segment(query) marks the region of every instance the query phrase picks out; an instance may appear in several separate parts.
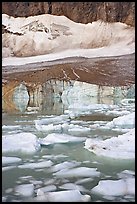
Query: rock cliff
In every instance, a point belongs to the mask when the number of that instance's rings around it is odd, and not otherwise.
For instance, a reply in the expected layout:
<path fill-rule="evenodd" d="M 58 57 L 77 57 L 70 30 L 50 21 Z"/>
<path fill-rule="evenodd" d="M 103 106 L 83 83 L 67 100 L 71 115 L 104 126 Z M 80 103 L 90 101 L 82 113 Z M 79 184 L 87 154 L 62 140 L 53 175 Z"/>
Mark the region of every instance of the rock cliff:
<path fill-rule="evenodd" d="M 76 22 L 81 23 L 90 23 L 99 19 L 108 22 L 120 22 L 125 23 L 132 26 L 135 26 L 135 2 L 2 2 L 2 13 L 3 13 L 16 17 L 24 17 L 38 15 L 42 14 L 63 15 Z"/>

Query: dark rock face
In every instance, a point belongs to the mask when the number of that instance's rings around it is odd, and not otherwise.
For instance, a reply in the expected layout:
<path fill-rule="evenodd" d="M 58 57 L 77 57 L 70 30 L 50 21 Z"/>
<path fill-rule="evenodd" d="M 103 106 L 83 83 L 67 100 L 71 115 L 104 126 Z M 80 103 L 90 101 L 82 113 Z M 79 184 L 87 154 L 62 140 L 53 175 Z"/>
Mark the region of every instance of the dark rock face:
<path fill-rule="evenodd" d="M 132 26 L 135 26 L 135 2 L 2 2 L 2 12 L 15 17 L 24 17 L 38 15 L 42 14 L 63 15 L 76 22 L 81 23 L 90 23 L 92 22 L 100 19 L 106 22 L 122 22 Z"/>

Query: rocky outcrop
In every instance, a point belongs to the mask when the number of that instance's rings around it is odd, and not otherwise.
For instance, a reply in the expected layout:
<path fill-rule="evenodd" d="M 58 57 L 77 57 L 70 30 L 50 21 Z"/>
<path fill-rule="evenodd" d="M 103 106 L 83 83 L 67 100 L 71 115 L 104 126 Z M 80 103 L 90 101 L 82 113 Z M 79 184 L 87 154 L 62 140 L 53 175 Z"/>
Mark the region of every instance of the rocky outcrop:
<path fill-rule="evenodd" d="M 132 26 L 135 26 L 135 2 L 2 2 L 2 12 L 15 17 L 24 17 L 38 15 L 42 14 L 63 15 L 76 22 L 83 23 L 90 23 L 97 20 L 102 20 L 106 22 L 120 22 L 125 23 Z"/>

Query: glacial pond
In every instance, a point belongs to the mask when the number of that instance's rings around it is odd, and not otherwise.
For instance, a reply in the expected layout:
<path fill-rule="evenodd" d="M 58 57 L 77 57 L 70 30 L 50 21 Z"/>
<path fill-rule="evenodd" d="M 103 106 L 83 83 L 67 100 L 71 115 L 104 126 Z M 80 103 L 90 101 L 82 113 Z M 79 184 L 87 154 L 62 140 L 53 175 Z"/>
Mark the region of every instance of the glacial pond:
<path fill-rule="evenodd" d="M 3 138 L 2 149 L 2 202 L 46 202 L 66 201 L 99 202 L 135 202 L 135 194 L 134 190 L 135 180 L 135 162 L 134 158 L 128 159 L 112 158 L 94 154 L 84 147 L 86 139 L 89 138 L 105 140 L 128 132 L 130 128 L 134 128 L 130 123 L 125 127 L 119 125 L 106 129 L 106 125 L 115 118 L 135 112 L 135 88 L 134 84 L 129 86 L 111 87 L 73 81 L 69 82 L 51 80 L 35 87 L 32 92 L 25 84 L 21 83 L 17 85 L 11 83 L 5 91 L 10 90 L 8 96 L 4 97 L 4 88 L 3 86 L 2 117 L 2 134 Z M 94 189 L 102 180 L 102 187 L 98 190 Z"/>

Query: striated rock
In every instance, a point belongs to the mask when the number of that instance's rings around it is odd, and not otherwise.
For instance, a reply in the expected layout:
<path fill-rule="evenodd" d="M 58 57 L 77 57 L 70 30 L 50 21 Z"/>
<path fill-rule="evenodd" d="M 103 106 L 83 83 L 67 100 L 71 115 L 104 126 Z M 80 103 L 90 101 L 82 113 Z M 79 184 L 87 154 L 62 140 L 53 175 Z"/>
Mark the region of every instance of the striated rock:
<path fill-rule="evenodd" d="M 2 12 L 15 17 L 24 17 L 37 15 L 44 14 L 63 15 L 76 22 L 83 23 L 90 23 L 99 19 L 104 21 L 111 22 L 122 22 L 132 26 L 135 26 L 135 2 L 2 2 Z"/>

